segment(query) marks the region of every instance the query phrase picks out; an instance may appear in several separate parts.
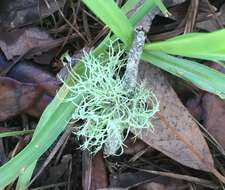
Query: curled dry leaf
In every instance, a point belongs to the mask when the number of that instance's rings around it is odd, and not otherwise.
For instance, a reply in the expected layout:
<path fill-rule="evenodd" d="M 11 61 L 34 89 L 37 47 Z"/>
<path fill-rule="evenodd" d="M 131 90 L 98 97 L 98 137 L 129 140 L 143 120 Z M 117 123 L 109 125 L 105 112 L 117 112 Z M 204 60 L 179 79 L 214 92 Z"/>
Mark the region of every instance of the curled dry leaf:
<path fill-rule="evenodd" d="M 0 119 L 1 121 L 13 116 L 17 115 L 17 114 L 22 112 L 31 107 L 34 103 L 37 97 L 40 96 L 41 92 L 40 87 L 39 89 L 37 85 L 29 84 L 22 83 L 10 78 L 6 77 L 0 77 L 0 94 L 1 92 L 0 101 Z"/>
<path fill-rule="evenodd" d="M 145 64 L 141 64 L 140 69 L 140 79 L 145 81 L 146 87 L 151 88 L 154 92 L 160 102 L 160 111 L 156 118 L 153 122 L 155 127 L 153 134 L 151 130 L 145 129 L 136 133 L 135 134 L 146 143 L 156 149 L 160 151 L 171 158 L 184 165 L 198 170 L 201 170 L 213 173 L 219 179 L 225 183 L 225 178 L 215 169 L 213 159 L 206 142 L 201 133 L 198 127 L 187 110 L 183 105 L 170 85 L 164 76 L 159 70 L 154 68 L 149 65 Z"/>

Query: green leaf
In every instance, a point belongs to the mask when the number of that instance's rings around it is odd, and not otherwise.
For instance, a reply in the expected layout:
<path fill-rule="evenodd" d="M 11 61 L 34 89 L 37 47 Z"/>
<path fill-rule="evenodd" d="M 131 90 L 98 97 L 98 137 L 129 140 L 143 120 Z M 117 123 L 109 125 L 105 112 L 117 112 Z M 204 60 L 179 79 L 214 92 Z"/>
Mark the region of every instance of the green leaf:
<path fill-rule="evenodd" d="M 225 60 L 225 29 L 217 31 L 210 33 L 195 33 L 187 34 L 172 38 L 168 40 L 161 42 L 152 43 L 148 44 L 145 45 L 145 50 L 154 51 L 160 51 L 168 53 L 168 54 L 177 55 L 195 58 L 210 60 Z"/>
<path fill-rule="evenodd" d="M 16 190 L 23 190 L 27 189 L 27 187 L 31 178 L 36 165 L 36 162 L 33 162 L 25 171 L 21 176 L 20 174 L 18 181 L 17 180 Z"/>
<path fill-rule="evenodd" d="M 219 96 L 224 99 L 225 97 L 225 76 L 224 74 L 204 65 L 196 62 L 179 58 L 160 52 L 143 51 L 145 52 L 142 55 L 142 59 L 168 72 L 174 75 L 192 83 L 202 89 L 213 93 Z"/>
<path fill-rule="evenodd" d="M 122 11 L 113 0 L 101 1 L 103 0 L 83 0 L 83 1 L 89 8 L 90 9 L 113 31 L 115 35 L 120 37 L 120 38 L 128 47 L 131 45 L 132 41 L 133 32 L 133 28 L 129 20 Z"/>
<path fill-rule="evenodd" d="M 19 136 L 31 134 L 35 131 L 33 130 L 25 130 L 23 131 L 17 131 L 3 132 L 0 133 L 0 138 L 11 137 L 15 136 Z"/>

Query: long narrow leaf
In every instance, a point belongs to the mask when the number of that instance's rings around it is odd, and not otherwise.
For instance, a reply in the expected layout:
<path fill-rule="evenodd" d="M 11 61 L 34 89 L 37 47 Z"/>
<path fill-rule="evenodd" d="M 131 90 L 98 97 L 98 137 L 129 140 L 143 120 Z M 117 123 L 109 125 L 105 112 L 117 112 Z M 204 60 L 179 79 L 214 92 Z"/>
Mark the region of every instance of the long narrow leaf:
<path fill-rule="evenodd" d="M 101 1 L 103 0 L 83 0 L 84 3 L 109 27 L 115 34 L 115 35 L 120 36 L 120 38 L 128 47 L 131 45 L 132 41 L 133 28 L 129 20 L 122 11 L 113 0 Z"/>
<path fill-rule="evenodd" d="M 145 52 L 142 55 L 142 59 L 174 75 L 192 83 L 202 89 L 213 93 L 218 95 L 219 96 L 224 99 L 225 97 L 225 76 L 224 74 L 204 65 L 196 62 L 179 58 L 160 52 L 143 51 Z"/>
<path fill-rule="evenodd" d="M 145 45 L 145 49 L 151 51 L 160 51 L 168 53 L 168 54 L 177 55 L 195 58 L 210 60 L 225 60 L 225 29 L 217 31 L 210 33 L 199 33 L 187 34 L 176 37 L 173 38 L 162 42 L 151 43 Z"/>
<path fill-rule="evenodd" d="M 26 130 L 24 131 L 14 131 L 4 132 L 0 133 L 0 138 L 10 137 L 17 136 L 21 136 L 31 134 L 35 131 L 33 130 Z"/>
<path fill-rule="evenodd" d="M 30 180 L 32 176 L 34 168 L 35 170 L 36 162 L 33 162 L 25 171 L 22 175 L 20 175 L 16 185 L 16 190 L 25 190 L 30 181 Z"/>

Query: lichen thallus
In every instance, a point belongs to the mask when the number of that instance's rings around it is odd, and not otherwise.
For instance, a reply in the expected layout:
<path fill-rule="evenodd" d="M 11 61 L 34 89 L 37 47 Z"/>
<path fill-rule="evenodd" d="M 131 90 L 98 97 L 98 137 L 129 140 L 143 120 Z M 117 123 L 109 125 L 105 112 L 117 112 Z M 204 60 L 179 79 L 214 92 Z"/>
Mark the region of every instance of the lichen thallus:
<path fill-rule="evenodd" d="M 83 142 L 80 146 L 81 149 L 87 149 L 94 154 L 104 147 L 104 153 L 106 156 L 113 155 L 119 155 L 123 153 L 123 143 L 129 132 L 130 128 L 154 128 L 150 120 L 159 109 L 159 104 L 155 95 L 150 89 L 145 89 L 143 84 L 137 84 L 138 70 L 138 66 L 143 47 L 144 46 L 145 36 L 143 31 L 136 28 L 134 40 L 127 59 L 120 58 L 124 55 L 125 51 L 121 49 L 119 45 L 115 47 L 116 42 L 111 42 L 111 43 L 106 54 L 96 57 L 90 52 L 84 52 L 84 56 L 82 60 L 85 66 L 85 73 L 81 76 L 70 70 L 71 77 L 77 82 L 74 86 L 69 85 L 64 82 L 67 87 L 71 92 L 71 96 L 64 100 L 75 104 L 75 99 L 80 98 L 81 100 L 72 114 L 72 118 L 74 122 L 83 121 L 78 127 L 75 133 L 78 138 L 83 137 Z M 126 68 L 123 76 L 121 78 L 121 72 L 125 66 L 126 63 Z"/>

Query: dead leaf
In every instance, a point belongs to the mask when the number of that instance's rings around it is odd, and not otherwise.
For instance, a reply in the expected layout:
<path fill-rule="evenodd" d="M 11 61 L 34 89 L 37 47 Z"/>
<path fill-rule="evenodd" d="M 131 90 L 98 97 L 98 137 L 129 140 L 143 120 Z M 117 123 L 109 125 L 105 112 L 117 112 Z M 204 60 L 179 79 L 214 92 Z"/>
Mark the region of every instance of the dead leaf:
<path fill-rule="evenodd" d="M 43 112 L 47 106 L 51 101 L 53 99 L 52 97 L 45 94 L 41 95 L 43 96 L 37 97 L 37 98 L 33 105 L 28 109 L 24 112 L 32 116 L 37 118 L 40 117 Z"/>
<path fill-rule="evenodd" d="M 212 94 L 207 93 L 203 96 L 202 100 L 203 118 L 203 124 L 205 127 L 214 138 L 225 148 L 225 137 L 224 139 L 225 133 L 225 124 L 224 126 L 225 120 L 225 101 L 219 98 Z"/>
<path fill-rule="evenodd" d="M 212 136 L 225 148 L 225 141 L 224 137 L 225 133 L 225 125 L 224 127 L 225 119 L 225 101 L 219 98 L 214 95 L 207 92 L 204 93 L 204 94 L 189 100 L 188 100 L 187 104 L 188 108 L 192 114 L 197 120 L 202 121 L 203 125 Z M 217 70 L 221 72 L 225 73 L 225 68 L 217 64 L 207 63 L 208 65 Z"/>
<path fill-rule="evenodd" d="M 219 98 L 218 98 L 214 95 L 209 93 L 205 93 L 202 97 L 202 104 L 201 106 L 203 111 L 202 116 L 203 124 L 210 134 L 225 148 L 225 141 L 224 136 L 225 132 L 225 128 L 224 124 L 225 120 L 225 101 Z M 221 72 L 225 73 L 225 68 L 223 67 L 218 64 L 213 63 L 212 65 L 211 63 L 211 67 Z"/>
<path fill-rule="evenodd" d="M 202 106 L 201 107 L 202 101 L 202 97 L 201 95 L 197 95 L 196 97 L 189 99 L 188 100 L 185 105 L 186 105 L 186 106 L 188 110 L 196 120 L 201 121 L 203 116 L 202 117 L 203 113 Z"/>
<path fill-rule="evenodd" d="M 1 0 L 0 5 L 0 22 L 1 26 L 5 29 L 12 29 L 40 21 L 43 18 L 53 14 L 60 7 L 61 9 L 64 5 L 66 0 L 57 0 L 59 6 L 58 8 L 55 0 L 40 1 L 34 0 Z"/>
<path fill-rule="evenodd" d="M 198 127 L 187 110 L 183 105 L 170 85 L 160 70 L 154 68 L 147 64 L 141 64 L 140 69 L 140 79 L 145 81 L 147 87 L 153 90 L 157 97 L 160 103 L 160 111 L 156 118 L 153 122 L 155 127 L 153 133 L 147 129 L 141 130 L 135 134 L 146 143 L 156 149 L 173 159 L 182 164 L 189 167 L 199 170 L 201 170 L 213 173 L 217 178 L 225 183 L 225 179 L 214 167 L 214 163 L 210 152 L 207 144 L 200 131 Z"/>
<path fill-rule="evenodd" d="M 29 83 L 30 85 L 39 86 L 37 87 L 43 91 L 40 95 L 41 96 L 36 97 L 35 102 L 33 102 L 32 106 L 28 108 L 25 112 L 32 116 L 37 117 L 39 117 L 55 95 L 57 91 L 58 87 L 58 82 L 55 77 L 48 72 L 44 71 L 40 66 L 35 65 L 31 62 L 25 61 L 21 62 L 20 62 L 13 66 L 13 68 L 6 73 L 6 76 L 10 78 L 15 79 L 20 82 L 25 83 Z M 2 53 L 0 53 L 0 73 L 4 73 L 4 71 L 11 65 L 7 61 Z"/>
<path fill-rule="evenodd" d="M 0 31 L 0 47 L 4 53 L 7 59 L 7 60 L 11 60 L 15 56 L 19 56 L 24 55 L 28 52 L 35 48 L 45 46 L 54 42 L 54 39 L 53 39 L 45 32 L 37 28 L 33 27 L 32 28 L 28 28 L 18 29 L 14 31 L 10 32 Z"/>
<path fill-rule="evenodd" d="M 56 93 L 58 88 L 59 83 L 54 76 L 50 73 L 44 70 L 40 67 L 36 65 L 32 64 L 33 63 L 28 61 L 24 61 L 17 64 L 7 73 L 7 77 L 10 77 L 15 79 L 21 82 L 30 83 L 34 83 L 38 85 L 43 91 L 44 92 L 50 96 L 55 96 Z M 1 65 L 0 63 L 0 71 L 6 66 L 8 66 L 7 62 L 5 65 Z"/>
<path fill-rule="evenodd" d="M 41 93 L 40 89 L 37 85 L 22 83 L 13 79 L 11 79 L 7 77 L 0 77 L 0 94 L 1 92 L 0 101 L 0 121 L 5 120 L 22 112 L 31 107 L 34 103 L 36 99 Z"/>
<path fill-rule="evenodd" d="M 212 17 L 212 18 L 202 22 L 196 24 L 197 28 L 207 31 L 211 31 L 210 32 L 217 30 L 221 28 L 221 26 L 225 25 L 225 4 L 224 4 L 220 7 L 219 14 L 215 13 L 215 14 L 217 18 L 215 20 L 215 16 Z"/>

